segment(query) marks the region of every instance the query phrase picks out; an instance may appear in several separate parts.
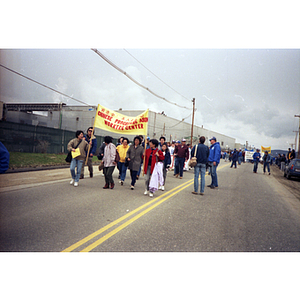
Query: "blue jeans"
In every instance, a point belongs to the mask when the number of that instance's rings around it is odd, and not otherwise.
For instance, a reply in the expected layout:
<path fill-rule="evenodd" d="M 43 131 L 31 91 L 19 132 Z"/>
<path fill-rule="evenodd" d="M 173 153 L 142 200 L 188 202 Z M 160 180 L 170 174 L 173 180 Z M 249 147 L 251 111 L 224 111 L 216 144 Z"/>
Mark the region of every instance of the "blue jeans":
<path fill-rule="evenodd" d="M 201 176 L 201 182 L 200 189 L 200 193 L 204 193 L 205 182 L 206 164 L 204 164 L 198 163 L 194 168 L 194 191 L 197 192 L 198 192 L 199 177 L 199 173 Z"/>
<path fill-rule="evenodd" d="M 255 172 L 256 173 L 258 168 L 258 164 L 259 162 L 258 161 L 254 161 L 254 167 L 253 172 Z"/>
<path fill-rule="evenodd" d="M 124 163 L 120 162 L 118 162 L 120 175 L 120 179 L 121 181 L 125 181 L 126 174 L 127 168 L 125 165 L 125 161 Z"/>
<path fill-rule="evenodd" d="M 180 177 L 183 177 L 183 168 L 184 166 L 185 158 L 176 157 L 175 160 L 175 175 L 180 173 Z"/>
<path fill-rule="evenodd" d="M 236 165 L 236 161 L 232 161 L 231 167 L 233 167 L 234 164 L 235 168 L 238 167 Z"/>
<path fill-rule="evenodd" d="M 72 178 L 73 180 L 74 178 L 75 182 L 79 182 L 79 180 L 81 172 L 82 166 L 84 162 L 83 160 L 77 160 L 73 158 L 72 159 L 70 166 L 70 170 Z M 77 173 L 75 173 L 75 168 L 77 168 Z"/>
<path fill-rule="evenodd" d="M 241 156 L 242 157 L 238 157 L 238 164 L 241 165 L 243 157 Z"/>
<path fill-rule="evenodd" d="M 265 172 L 266 167 L 267 167 L 269 174 L 270 172 L 270 163 L 268 162 L 264 162 L 263 166 L 263 170 L 264 174 Z"/>
<path fill-rule="evenodd" d="M 219 165 L 214 166 L 212 161 L 211 163 L 210 171 L 211 175 L 211 179 L 212 179 L 211 185 L 215 187 L 218 187 L 217 170 L 217 166 Z"/>

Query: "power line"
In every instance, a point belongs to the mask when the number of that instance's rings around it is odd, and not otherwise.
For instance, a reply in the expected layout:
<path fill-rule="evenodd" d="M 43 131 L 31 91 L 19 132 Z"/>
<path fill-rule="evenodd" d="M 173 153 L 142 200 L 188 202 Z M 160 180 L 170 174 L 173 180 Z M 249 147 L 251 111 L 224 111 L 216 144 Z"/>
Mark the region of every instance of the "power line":
<path fill-rule="evenodd" d="M 123 74 L 127 77 L 132 81 L 141 87 L 145 89 L 152 94 L 157 97 L 173 105 L 190 110 L 192 109 L 185 106 L 182 106 L 176 103 L 170 101 L 165 98 L 160 96 L 138 82 L 129 75 L 124 71 L 112 62 L 107 58 L 100 52 L 96 49 L 90 49 L 93 51 L 97 54 L 109 64 L 115 68 L 117 70 Z"/>
<path fill-rule="evenodd" d="M 0 65 L 0 66 L 14 73 L 31 81 L 44 87 L 49 89 L 66 97 L 83 104 L 87 106 L 91 106 L 91 105 L 84 102 L 80 100 L 74 98 L 70 96 L 56 90 L 50 87 L 28 77 L 9 68 L 1 64 Z"/>
<path fill-rule="evenodd" d="M 182 95 L 169 85 L 161 79 L 156 75 L 149 69 L 144 65 L 130 53 L 125 49 L 122 49 L 125 51 L 139 63 L 147 70 L 158 79 L 171 89 L 182 97 L 186 99 L 187 100 L 191 100 Z"/>

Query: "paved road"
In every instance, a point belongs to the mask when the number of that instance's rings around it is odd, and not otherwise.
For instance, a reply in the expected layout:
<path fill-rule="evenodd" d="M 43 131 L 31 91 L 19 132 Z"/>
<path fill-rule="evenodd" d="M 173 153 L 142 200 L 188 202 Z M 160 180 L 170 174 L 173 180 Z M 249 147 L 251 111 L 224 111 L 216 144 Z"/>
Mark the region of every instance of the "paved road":
<path fill-rule="evenodd" d="M 168 173 L 165 192 L 158 191 L 153 198 L 143 195 L 144 187 L 144 179 L 138 180 L 134 191 L 130 190 L 129 172 L 127 175 L 124 186 L 117 184 L 114 190 L 103 190 L 104 179 L 97 170 L 94 177 L 81 180 L 78 188 L 69 185 L 69 169 L 9 174 L 0 175 L 0 251 L 53 251 L 57 252 L 66 251 L 100 252 L 123 251 L 187 251 L 191 252 L 212 251 L 300 251 L 300 201 L 271 175 L 256 174 L 252 173 L 252 164 L 244 164 L 237 169 L 229 169 L 229 164 L 222 161 L 218 169 L 219 179 L 219 189 L 213 190 L 206 188 L 204 196 L 190 194 L 193 189 L 193 170 L 185 172 L 182 180 L 172 177 L 172 172 Z M 210 177 L 206 176 L 206 182 L 210 184 Z M 114 176 L 117 183 L 117 172 Z"/>

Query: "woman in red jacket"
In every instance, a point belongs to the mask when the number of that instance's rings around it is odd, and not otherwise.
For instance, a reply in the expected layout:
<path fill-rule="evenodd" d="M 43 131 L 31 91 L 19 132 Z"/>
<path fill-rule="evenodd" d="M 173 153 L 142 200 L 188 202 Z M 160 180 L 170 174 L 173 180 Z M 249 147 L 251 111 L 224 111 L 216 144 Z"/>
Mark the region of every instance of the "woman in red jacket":
<path fill-rule="evenodd" d="M 148 195 L 148 192 L 150 197 L 153 197 L 153 193 L 149 192 L 149 186 L 150 178 L 154 169 L 155 164 L 157 160 L 158 157 L 158 161 L 162 162 L 164 160 L 164 156 L 162 151 L 157 149 L 159 142 L 158 144 L 158 140 L 154 139 L 151 139 L 149 143 L 150 147 L 150 148 L 146 150 L 145 155 L 144 171 L 145 177 L 145 190 L 144 195 Z"/>

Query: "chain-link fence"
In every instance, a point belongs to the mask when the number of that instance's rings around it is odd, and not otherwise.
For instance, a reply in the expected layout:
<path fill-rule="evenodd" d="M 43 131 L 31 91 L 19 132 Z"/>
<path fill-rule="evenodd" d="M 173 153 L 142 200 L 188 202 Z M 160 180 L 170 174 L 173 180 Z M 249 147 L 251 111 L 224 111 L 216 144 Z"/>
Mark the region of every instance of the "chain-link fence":
<path fill-rule="evenodd" d="M 67 145 L 69 141 L 75 137 L 75 132 L 65 130 L 50 128 L 46 127 L 15 123 L 11 122 L 6 122 L 0 121 L 0 141 L 4 144 L 8 151 L 13 152 L 42 153 L 67 153 Z M 100 136 L 96 136 L 97 140 L 97 153 L 100 146 L 104 142 L 104 137 Z M 112 142 L 116 144 L 117 140 L 115 138 Z"/>

